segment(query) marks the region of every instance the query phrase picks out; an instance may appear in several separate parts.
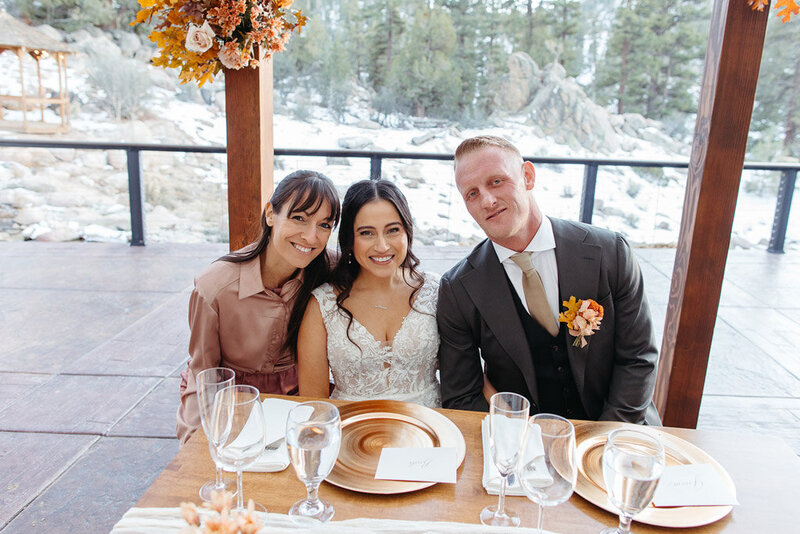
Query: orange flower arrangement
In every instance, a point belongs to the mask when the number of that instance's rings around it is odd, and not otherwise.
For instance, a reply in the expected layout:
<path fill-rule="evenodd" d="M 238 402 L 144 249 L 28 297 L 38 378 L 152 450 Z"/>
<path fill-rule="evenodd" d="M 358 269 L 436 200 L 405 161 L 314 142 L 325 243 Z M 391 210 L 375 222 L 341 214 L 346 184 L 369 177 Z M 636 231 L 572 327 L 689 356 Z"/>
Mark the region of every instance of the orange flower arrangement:
<path fill-rule="evenodd" d="M 208 512 L 202 514 L 203 520 L 201 521 L 201 511 L 192 503 L 183 501 L 180 505 L 181 514 L 188 526 L 180 532 L 188 534 L 212 534 L 216 533 L 227 534 L 256 534 L 262 526 L 255 513 L 253 500 L 249 499 L 246 513 L 232 514 L 230 512 L 232 506 L 233 494 L 226 492 L 219 492 L 213 491 L 212 500 L 204 505 Z M 216 515 L 210 515 L 209 512 L 216 512 Z"/>
<path fill-rule="evenodd" d="M 585 347 L 588 343 L 585 337 L 593 335 L 600 328 L 600 324 L 603 317 L 603 307 L 595 301 L 591 299 L 576 300 L 575 296 L 571 296 L 569 301 L 563 301 L 562 303 L 567 309 L 559 315 L 559 322 L 563 322 L 567 325 L 569 333 L 575 337 L 573 344 L 575 346 Z"/>
<path fill-rule="evenodd" d="M 264 51 L 266 58 L 284 49 L 294 30 L 300 31 L 307 19 L 300 10 L 290 10 L 293 0 L 138 0 L 141 8 L 131 25 L 150 22 L 155 18 L 157 22 L 149 37 L 158 46 L 160 54 L 152 59 L 153 65 L 171 68 L 180 68 L 179 78 L 182 84 L 194 80 L 201 86 L 212 79 L 223 68 L 237 69 L 257 66 L 255 47 Z"/>

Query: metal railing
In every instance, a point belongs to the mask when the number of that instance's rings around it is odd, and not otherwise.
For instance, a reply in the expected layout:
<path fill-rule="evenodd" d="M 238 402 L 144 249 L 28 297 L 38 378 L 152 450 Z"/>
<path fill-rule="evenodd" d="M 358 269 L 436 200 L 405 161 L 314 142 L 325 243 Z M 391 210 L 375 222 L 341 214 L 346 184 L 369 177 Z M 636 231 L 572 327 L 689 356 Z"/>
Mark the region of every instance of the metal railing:
<path fill-rule="evenodd" d="M 167 145 L 156 144 L 65 141 L 46 141 L 11 139 L 0 139 L 0 147 L 75 149 L 86 150 L 120 150 L 126 152 L 131 220 L 131 246 L 141 246 L 145 245 L 144 226 L 144 205 L 143 184 L 141 178 L 141 152 L 226 153 L 226 148 L 222 146 Z M 688 168 L 688 162 L 652 160 L 636 160 L 601 158 L 524 157 L 535 164 L 564 164 L 585 166 L 579 213 L 579 221 L 587 223 L 592 222 L 598 169 L 603 166 L 666 168 Z M 783 253 L 792 200 L 800 164 L 786 163 L 745 162 L 743 168 L 749 170 L 781 171 L 781 175 L 768 250 L 773 253 Z M 435 160 L 446 161 L 454 159 L 451 154 L 382 151 L 306 149 L 285 149 L 275 148 L 274 156 L 340 157 L 370 159 L 370 179 L 376 180 L 381 177 L 382 160 L 387 159 Z"/>

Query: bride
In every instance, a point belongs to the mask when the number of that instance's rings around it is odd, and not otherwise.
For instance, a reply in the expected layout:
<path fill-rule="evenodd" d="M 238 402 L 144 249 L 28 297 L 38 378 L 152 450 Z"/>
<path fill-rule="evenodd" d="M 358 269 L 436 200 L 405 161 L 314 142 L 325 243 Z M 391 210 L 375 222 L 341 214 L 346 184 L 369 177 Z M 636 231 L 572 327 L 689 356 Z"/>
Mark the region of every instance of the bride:
<path fill-rule="evenodd" d="M 330 397 L 346 400 L 386 399 L 414 402 L 431 407 L 441 407 L 439 388 L 437 378 L 439 337 L 435 318 L 439 278 L 418 271 L 419 260 L 411 250 L 413 227 L 407 200 L 392 182 L 365 180 L 354 184 L 348 190 L 343 202 L 339 235 L 340 259 L 331 276 L 332 281 L 315 289 L 307 306 L 298 337 L 298 370 L 299 392 L 300 396 L 329 397 L 329 368 L 335 384 Z"/>

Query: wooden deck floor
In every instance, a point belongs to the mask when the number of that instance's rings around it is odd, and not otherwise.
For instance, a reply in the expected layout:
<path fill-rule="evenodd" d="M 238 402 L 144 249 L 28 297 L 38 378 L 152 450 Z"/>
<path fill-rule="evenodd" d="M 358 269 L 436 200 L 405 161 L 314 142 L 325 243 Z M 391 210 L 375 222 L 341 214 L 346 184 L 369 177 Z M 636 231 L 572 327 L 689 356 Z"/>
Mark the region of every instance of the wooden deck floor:
<path fill-rule="evenodd" d="M 174 435 L 179 371 L 185 363 L 188 332 L 186 308 L 194 274 L 225 251 L 224 245 L 152 245 L 138 249 L 111 243 L 0 243 L 0 459 L 0 529 L 3 534 L 41 532 L 107 532 L 127 508 L 133 505 L 179 448 Z M 699 424 L 700 428 L 765 432 L 783 437 L 796 452 L 800 452 L 800 360 L 796 350 L 800 327 L 800 271 L 800 253 L 774 255 L 761 251 L 733 251 L 729 257 Z M 637 249 L 657 326 L 664 323 L 674 250 Z M 424 269 L 442 273 L 464 255 L 467 249 L 416 247 Z"/>

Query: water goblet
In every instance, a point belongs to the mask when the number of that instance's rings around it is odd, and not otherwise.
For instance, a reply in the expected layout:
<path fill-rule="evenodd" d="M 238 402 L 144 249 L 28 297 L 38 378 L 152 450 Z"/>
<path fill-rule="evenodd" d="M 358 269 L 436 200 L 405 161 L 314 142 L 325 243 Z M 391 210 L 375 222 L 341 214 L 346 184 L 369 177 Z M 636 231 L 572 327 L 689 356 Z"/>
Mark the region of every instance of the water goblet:
<path fill-rule="evenodd" d="M 217 448 L 217 453 L 220 463 L 227 469 L 236 472 L 237 492 L 236 508 L 232 512 L 245 513 L 242 485 L 242 471 L 254 463 L 263 453 L 265 446 L 265 420 L 262 409 L 259 390 L 252 386 L 234 385 L 219 391 L 216 395 L 212 420 L 212 424 L 224 438 Z M 266 511 L 262 505 L 255 505 L 261 511 Z"/>
<path fill-rule="evenodd" d="M 338 409 L 332 404 L 322 401 L 312 401 L 297 405 L 290 411 L 287 419 L 286 442 L 292 465 L 300 481 L 306 486 L 307 497 L 295 503 L 289 510 L 289 515 L 296 521 L 315 520 L 323 523 L 334 516 L 334 508 L 329 502 L 319 498 L 318 491 L 322 480 L 329 475 L 337 459 L 341 441 L 341 421 Z"/>
<path fill-rule="evenodd" d="M 216 470 L 215 480 L 207 482 L 199 489 L 199 496 L 204 501 L 211 501 L 213 492 L 233 491 L 233 481 L 223 477 L 223 471 L 216 454 L 216 449 L 219 445 L 223 437 L 214 433 L 210 423 L 216 393 L 222 389 L 234 385 L 235 374 L 232 369 L 220 367 L 213 367 L 202 371 L 196 375 L 196 394 L 199 410 L 201 425 L 208 441 L 210 455 L 215 464 Z"/>
<path fill-rule="evenodd" d="M 633 517 L 640 512 L 651 502 L 665 465 L 665 454 L 663 445 L 656 437 L 646 432 L 637 430 L 617 429 L 609 434 L 603 453 L 603 476 L 610 503 L 619 510 L 619 527 L 602 530 L 602 534 L 629 534 Z"/>
<path fill-rule="evenodd" d="M 517 477 L 526 496 L 538 505 L 537 533 L 542 534 L 543 522 L 543 511 L 545 506 L 555 506 L 568 500 L 573 493 L 577 478 L 577 465 L 575 431 L 571 422 L 564 418 L 553 414 L 537 414 L 529 419 L 517 470 Z"/>
<path fill-rule="evenodd" d="M 524 436 L 526 431 L 530 404 L 526 398 L 515 393 L 505 392 L 498 392 L 490 398 L 489 425 L 489 440 L 492 459 L 501 477 L 501 485 L 497 505 L 488 506 L 481 511 L 480 517 L 482 524 L 492 526 L 519 526 L 520 520 L 518 514 L 505 508 L 505 495 L 509 476 L 513 473 L 518 461 L 519 454 Z"/>

